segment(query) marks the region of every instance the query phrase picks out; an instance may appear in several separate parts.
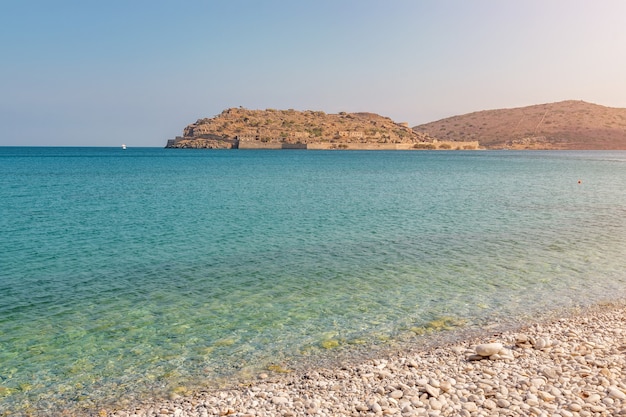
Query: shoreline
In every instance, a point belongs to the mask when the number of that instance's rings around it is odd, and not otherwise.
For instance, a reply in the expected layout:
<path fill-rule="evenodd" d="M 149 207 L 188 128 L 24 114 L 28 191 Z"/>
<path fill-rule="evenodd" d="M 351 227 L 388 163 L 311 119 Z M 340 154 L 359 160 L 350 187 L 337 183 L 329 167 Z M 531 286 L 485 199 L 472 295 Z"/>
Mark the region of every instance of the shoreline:
<path fill-rule="evenodd" d="M 333 360 L 309 368 L 299 367 L 290 373 L 270 372 L 259 374 L 256 379 L 234 386 L 208 390 L 181 396 L 174 394 L 168 399 L 139 403 L 135 406 L 99 411 L 97 415 L 104 417 L 137 417 L 170 416 L 184 417 L 233 416 L 245 417 L 318 415 L 375 416 L 521 416 L 530 415 L 571 416 L 626 415 L 626 299 L 611 302 L 550 312 L 526 324 L 519 321 L 481 329 L 470 329 L 438 334 L 413 347 L 405 346 L 376 349 L 368 354 L 347 359 L 341 353 Z M 477 356 L 476 346 L 487 343 L 501 344 L 493 356 Z"/>

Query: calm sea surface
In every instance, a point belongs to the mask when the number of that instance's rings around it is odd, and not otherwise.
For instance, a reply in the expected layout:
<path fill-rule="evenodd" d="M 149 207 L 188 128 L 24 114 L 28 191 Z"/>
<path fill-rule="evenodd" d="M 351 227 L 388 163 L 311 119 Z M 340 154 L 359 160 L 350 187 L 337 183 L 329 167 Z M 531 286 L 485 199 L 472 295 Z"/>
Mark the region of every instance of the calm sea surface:
<path fill-rule="evenodd" d="M 90 148 L 8 148 L 0 148 L 0 414 L 48 413 L 64 409 L 95 410 L 111 402 L 188 390 L 216 380 L 253 375 L 257 371 L 362 346 L 408 340 L 441 327 L 474 326 L 555 309 L 623 298 L 626 292 L 626 152 L 235 151 Z"/>

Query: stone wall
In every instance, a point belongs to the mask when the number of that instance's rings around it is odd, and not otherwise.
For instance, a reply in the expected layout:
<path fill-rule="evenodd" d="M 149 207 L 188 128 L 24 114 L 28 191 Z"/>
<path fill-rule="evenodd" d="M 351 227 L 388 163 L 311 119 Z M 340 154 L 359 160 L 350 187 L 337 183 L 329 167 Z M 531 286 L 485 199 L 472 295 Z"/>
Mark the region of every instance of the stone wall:
<path fill-rule="evenodd" d="M 222 139 L 216 140 L 215 136 L 211 135 L 206 138 L 192 138 L 180 137 L 168 140 L 166 148 L 228 148 L 251 149 L 298 149 L 321 150 L 475 150 L 480 149 L 478 141 L 463 142 L 449 141 L 440 141 L 412 143 L 413 142 L 397 143 L 389 143 L 337 141 L 312 142 L 308 143 L 294 142 L 296 143 L 276 140 L 262 141 L 264 140 L 230 140 Z"/>
<path fill-rule="evenodd" d="M 308 149 L 307 144 L 301 143 L 291 143 L 271 141 L 272 142 L 254 141 L 240 141 L 238 145 L 238 149 Z"/>
<path fill-rule="evenodd" d="M 265 142 L 258 140 L 253 141 L 238 141 L 238 149 L 282 149 L 282 143 L 278 142 Z"/>

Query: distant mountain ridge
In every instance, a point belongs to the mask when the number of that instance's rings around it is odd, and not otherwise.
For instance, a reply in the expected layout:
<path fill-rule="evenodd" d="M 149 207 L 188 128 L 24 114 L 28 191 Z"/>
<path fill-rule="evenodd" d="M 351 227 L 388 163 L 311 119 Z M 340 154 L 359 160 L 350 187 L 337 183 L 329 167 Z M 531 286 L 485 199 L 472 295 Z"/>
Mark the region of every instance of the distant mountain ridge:
<path fill-rule="evenodd" d="M 488 149 L 523 149 L 626 150 L 626 109 L 607 107 L 582 101 L 569 100 L 560 102 L 516 108 L 480 111 L 451 117 L 413 127 L 415 132 L 426 133 L 443 141 L 479 141 L 481 146 Z"/>

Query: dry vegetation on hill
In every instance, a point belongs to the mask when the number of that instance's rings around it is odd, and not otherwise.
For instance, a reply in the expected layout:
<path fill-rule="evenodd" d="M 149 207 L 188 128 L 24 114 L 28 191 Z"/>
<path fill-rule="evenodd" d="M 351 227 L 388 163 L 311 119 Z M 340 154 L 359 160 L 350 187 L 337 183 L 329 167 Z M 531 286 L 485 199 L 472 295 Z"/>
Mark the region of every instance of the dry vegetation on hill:
<path fill-rule="evenodd" d="M 276 149 L 293 147 L 311 149 L 475 149 L 479 147 L 489 149 L 626 149 L 626 109 L 606 107 L 581 101 L 564 101 L 518 108 L 481 111 L 452 117 L 410 128 L 404 123 L 397 123 L 389 118 L 372 113 L 351 113 L 327 114 L 321 111 L 274 110 L 250 110 L 242 108 L 231 108 L 212 118 L 200 119 L 186 127 L 182 136 L 168 142 L 167 147 L 192 148 L 269 148 Z"/>
<path fill-rule="evenodd" d="M 594 149 L 626 149 L 626 109 L 606 107 L 581 101 L 564 101 L 559 103 L 544 104 L 518 108 L 482 111 L 448 118 L 414 127 L 414 131 L 429 134 L 442 140 L 455 141 L 465 141 L 476 140 L 480 142 L 481 146 L 490 149 L 508 148 L 513 149 Z"/>
<path fill-rule="evenodd" d="M 354 140 L 375 138 L 384 141 L 418 140 L 429 136 L 426 134 L 414 132 L 406 125 L 395 123 L 389 118 L 370 113 L 351 113 L 327 114 L 321 111 L 273 110 L 275 109 L 253 110 L 232 108 L 223 111 L 219 116 L 199 120 L 185 129 L 184 136 L 200 136 L 207 133 L 232 138 L 236 136 L 257 136 L 262 140 L 282 140 L 290 142 L 297 141 L 304 142 L 337 139 L 350 139 Z"/>
<path fill-rule="evenodd" d="M 427 133 L 414 131 L 405 123 L 397 123 L 389 118 L 371 113 L 351 113 L 327 114 L 321 111 L 305 111 L 268 109 L 264 110 L 250 110 L 242 108 L 230 108 L 215 117 L 200 119 L 186 127 L 182 136 L 168 142 L 168 147 L 207 148 L 254 147 L 284 146 L 298 144 L 311 149 L 387 149 L 401 144 L 403 149 L 439 148 L 444 149 L 471 148 L 469 144 L 451 144 L 438 142 Z M 477 148 L 479 144 L 474 144 L 472 148 Z"/>

